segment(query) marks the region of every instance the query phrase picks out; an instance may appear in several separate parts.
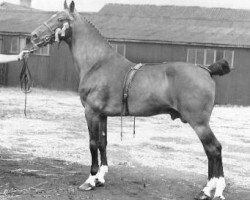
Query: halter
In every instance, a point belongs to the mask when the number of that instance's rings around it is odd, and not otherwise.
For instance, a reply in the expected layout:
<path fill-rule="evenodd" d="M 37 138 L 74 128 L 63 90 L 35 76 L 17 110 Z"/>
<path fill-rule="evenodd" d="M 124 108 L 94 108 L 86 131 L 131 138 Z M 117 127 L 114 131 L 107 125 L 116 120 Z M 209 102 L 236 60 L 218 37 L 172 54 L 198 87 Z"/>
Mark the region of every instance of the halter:
<path fill-rule="evenodd" d="M 47 21 L 42 24 L 43 25 L 50 31 L 51 35 L 49 36 L 50 35 L 45 35 L 43 39 L 41 40 L 42 41 L 36 44 L 37 46 L 42 45 L 49 42 L 53 37 L 55 37 L 56 30 L 59 28 L 61 29 L 64 27 L 60 28 L 61 27 L 56 28 L 53 30 L 51 26 L 48 25 Z M 67 21 L 70 27 L 71 24 L 69 23 L 75 19 L 69 15 L 69 14 L 64 11 L 67 15 L 67 18 L 65 18 L 65 21 Z M 64 23 L 63 24 L 64 26 Z"/>

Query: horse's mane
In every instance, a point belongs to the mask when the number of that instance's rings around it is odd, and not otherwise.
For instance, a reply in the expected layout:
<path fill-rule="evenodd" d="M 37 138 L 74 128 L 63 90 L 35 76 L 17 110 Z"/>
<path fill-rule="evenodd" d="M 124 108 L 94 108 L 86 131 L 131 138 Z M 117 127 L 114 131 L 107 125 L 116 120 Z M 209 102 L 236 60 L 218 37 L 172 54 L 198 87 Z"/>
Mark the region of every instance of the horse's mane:
<path fill-rule="evenodd" d="M 92 28 L 94 28 L 101 37 L 109 46 L 109 47 L 113 48 L 109 41 L 104 37 L 100 31 L 90 20 L 83 16 L 78 13 L 75 15 L 77 18 L 78 19 L 83 20 L 89 24 Z"/>

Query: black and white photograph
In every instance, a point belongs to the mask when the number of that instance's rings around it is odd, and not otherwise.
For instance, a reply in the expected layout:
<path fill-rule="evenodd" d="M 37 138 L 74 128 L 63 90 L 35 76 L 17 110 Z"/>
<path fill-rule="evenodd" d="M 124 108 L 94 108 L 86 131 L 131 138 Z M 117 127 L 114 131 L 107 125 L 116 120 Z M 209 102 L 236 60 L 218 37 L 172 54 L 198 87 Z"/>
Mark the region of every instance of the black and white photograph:
<path fill-rule="evenodd" d="M 250 1 L 245 0 L 0 0 L 0 200 L 250 200 Z"/>

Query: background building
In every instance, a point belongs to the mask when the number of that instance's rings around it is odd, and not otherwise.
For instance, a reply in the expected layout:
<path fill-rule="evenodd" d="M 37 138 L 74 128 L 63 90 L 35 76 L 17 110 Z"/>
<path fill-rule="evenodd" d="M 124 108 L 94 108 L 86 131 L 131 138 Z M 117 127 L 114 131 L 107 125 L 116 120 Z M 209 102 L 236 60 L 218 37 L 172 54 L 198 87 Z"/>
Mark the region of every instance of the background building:
<path fill-rule="evenodd" d="M 216 104 L 227 104 L 250 105 L 250 70 L 249 66 L 250 60 L 250 11 L 246 10 L 238 10 L 218 8 L 187 7 L 175 6 L 127 5 L 112 4 L 108 4 L 101 9 L 98 13 L 80 13 L 86 18 L 91 21 L 110 42 L 116 51 L 125 56 L 133 62 L 154 63 L 168 61 L 180 61 L 189 62 L 197 64 L 209 65 L 219 59 L 224 58 L 228 60 L 233 71 L 229 75 L 221 77 L 215 79 L 217 85 L 216 98 Z M 34 85 L 48 88 L 77 90 L 79 80 L 75 69 L 66 43 L 61 43 L 59 48 L 57 44 L 41 49 L 29 59 L 29 63 L 34 81 Z M 32 30 L 49 18 L 54 13 L 35 10 L 21 6 L 19 11 L 17 5 L 13 5 L 15 9 L 9 4 L 5 10 L 1 4 L 2 9 L 0 13 L 0 48 L 2 53 L 18 53 L 26 44 L 26 38 Z M 0 80 L 1 84 L 13 86 L 18 84 L 20 69 L 17 68 L 18 63 L 11 63 L 7 68 L 5 64 L 0 69 Z"/>

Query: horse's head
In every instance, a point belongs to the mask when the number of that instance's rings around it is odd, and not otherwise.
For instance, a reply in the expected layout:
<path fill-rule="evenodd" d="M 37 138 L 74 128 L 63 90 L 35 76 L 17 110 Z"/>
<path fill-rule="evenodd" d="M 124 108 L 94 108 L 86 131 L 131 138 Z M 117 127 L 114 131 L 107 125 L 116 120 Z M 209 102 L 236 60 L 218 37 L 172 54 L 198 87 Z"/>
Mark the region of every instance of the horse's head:
<path fill-rule="evenodd" d="M 41 47 L 47 45 L 48 43 L 52 43 L 56 41 L 69 39 L 71 36 L 71 25 L 75 19 L 75 4 L 73 0 L 68 8 L 68 6 L 66 0 L 65 0 L 64 5 L 64 10 L 52 16 L 52 17 L 37 28 L 31 33 L 31 40 L 33 44 L 39 47 Z"/>

